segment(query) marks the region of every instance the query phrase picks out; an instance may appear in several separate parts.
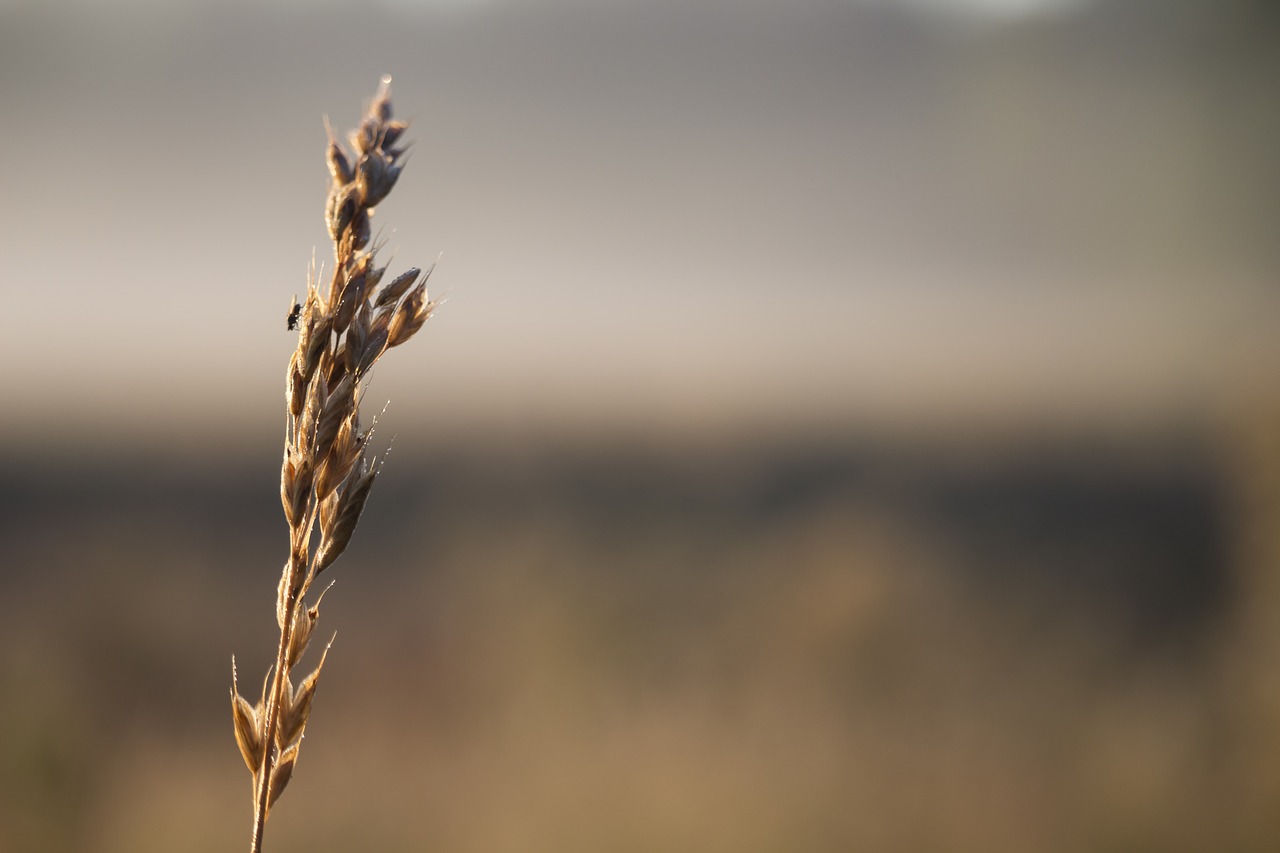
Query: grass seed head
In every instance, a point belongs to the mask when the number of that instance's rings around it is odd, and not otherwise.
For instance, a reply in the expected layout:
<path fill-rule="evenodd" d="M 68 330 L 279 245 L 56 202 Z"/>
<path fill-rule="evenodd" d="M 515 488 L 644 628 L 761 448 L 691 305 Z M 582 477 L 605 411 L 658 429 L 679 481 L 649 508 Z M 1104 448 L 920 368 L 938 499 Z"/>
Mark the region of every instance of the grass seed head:
<path fill-rule="evenodd" d="M 354 153 L 345 151 L 328 126 L 325 158 L 331 181 L 324 207 L 325 224 L 334 246 L 334 265 L 326 288 L 320 284 L 313 262 L 304 302 L 292 301 L 286 324 L 298 330 L 298 341 L 286 373 L 286 434 L 281 466 L 281 502 L 289 529 L 290 549 L 277 589 L 276 612 L 280 633 L 276 662 L 268 672 L 260 701 L 253 704 L 239 694 L 233 666 L 232 713 L 236 742 L 255 780 L 254 853 L 260 853 L 264 819 L 292 777 L 327 650 L 316 667 L 295 689 L 289 676 L 306 652 L 315 631 L 320 602 L 304 605 L 313 581 L 346 551 L 381 467 L 366 456 L 370 432 L 361 433 L 359 410 L 363 379 L 388 349 L 406 342 L 420 329 L 435 307 L 426 296 L 427 274 L 415 267 L 397 275 L 379 291 L 387 269 L 374 263 L 379 244 L 371 246 L 373 208 L 393 190 L 403 170 L 405 122 L 393 120 L 388 77 L 383 79 L 365 115 L 349 137 Z"/>

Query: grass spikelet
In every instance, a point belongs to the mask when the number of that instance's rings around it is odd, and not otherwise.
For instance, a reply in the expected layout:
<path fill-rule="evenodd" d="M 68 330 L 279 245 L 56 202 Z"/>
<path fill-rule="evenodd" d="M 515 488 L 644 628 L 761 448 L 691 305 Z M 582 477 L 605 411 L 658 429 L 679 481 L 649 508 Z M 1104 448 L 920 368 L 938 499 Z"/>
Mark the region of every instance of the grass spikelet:
<path fill-rule="evenodd" d="M 386 268 L 375 266 L 376 245 L 370 246 L 372 209 L 392 191 L 401 174 L 404 148 L 396 146 L 408 125 L 393 119 L 388 77 L 384 78 L 363 119 L 349 137 L 355 153 L 345 151 L 329 129 L 325 158 L 332 181 L 324 209 L 335 261 L 331 278 L 322 289 L 312 276 L 304 303 L 292 301 L 286 325 L 299 336 L 286 373 L 286 433 L 281 469 L 281 501 L 290 536 L 290 550 L 277 587 L 276 614 L 280 631 L 276 659 L 264 682 L 262 697 L 255 705 L 240 694 L 233 664 L 232 713 L 235 740 L 252 776 L 254 812 L 251 853 L 261 853 L 266 817 L 293 776 L 328 646 L 314 669 L 295 686 L 291 674 L 306 652 L 318 621 L 321 593 L 310 606 L 306 603 L 314 580 L 346 550 L 382 466 L 367 454 L 369 430 L 361 430 L 359 406 L 364 379 L 386 351 L 407 341 L 419 331 L 434 307 L 426 298 L 426 278 L 417 267 L 395 276 L 379 290 Z"/>

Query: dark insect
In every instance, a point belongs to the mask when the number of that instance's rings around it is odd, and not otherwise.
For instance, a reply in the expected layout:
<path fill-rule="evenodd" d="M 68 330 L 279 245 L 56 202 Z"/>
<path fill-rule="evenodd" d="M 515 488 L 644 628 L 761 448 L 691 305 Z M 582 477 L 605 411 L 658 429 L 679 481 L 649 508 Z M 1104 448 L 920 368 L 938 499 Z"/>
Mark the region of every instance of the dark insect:
<path fill-rule="evenodd" d="M 301 313 L 302 307 L 300 303 L 294 301 L 286 319 L 288 331 L 296 331 L 298 328 L 298 323 Z"/>

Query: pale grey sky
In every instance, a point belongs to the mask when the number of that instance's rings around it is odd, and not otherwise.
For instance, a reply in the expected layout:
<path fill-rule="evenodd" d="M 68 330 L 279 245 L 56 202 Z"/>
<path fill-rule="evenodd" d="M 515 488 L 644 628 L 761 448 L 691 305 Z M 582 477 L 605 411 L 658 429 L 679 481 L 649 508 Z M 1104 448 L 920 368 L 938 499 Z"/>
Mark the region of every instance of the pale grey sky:
<path fill-rule="evenodd" d="M 5 400 L 0 429 L 13 438 L 86 427 L 165 436 L 176 428 L 253 431 L 278 420 L 279 379 L 292 344 L 281 320 L 289 295 L 302 289 L 313 247 L 324 261 L 322 115 L 346 128 L 385 71 L 418 145 L 400 186 L 378 214 L 394 269 L 443 257 L 433 282 L 450 300 L 419 343 L 380 369 L 372 394 L 392 398 L 391 416 L 437 428 L 850 429 L 873 423 L 933 428 L 968 419 L 1128 422 L 1188 417 L 1267 386 L 1279 361 L 1275 243 L 1265 226 L 1276 206 L 1270 95 L 1247 51 L 1226 43 L 1218 64 L 1186 63 L 1178 29 L 1108 26 L 1108 2 L 1013 27 L 955 32 L 888 9 L 828 0 L 765 4 L 490 2 L 465 15 L 404 16 L 377 4 L 204 4 L 150 15 L 76 14 L 74 6 L 8 6 L 0 25 L 0 245 L 8 332 L 0 338 Z"/>
<path fill-rule="evenodd" d="M 1068 11 L 1097 0 L 843 0 L 851 4 L 911 7 L 948 14 L 964 14 L 1000 18 L 1015 18 Z M 189 12 L 196 7 L 225 5 L 216 0 L 63 0 L 59 5 L 75 8 L 119 11 L 141 7 Z M 518 5 L 522 0 L 375 0 L 379 3 L 410 11 L 458 11 L 487 10 Z M 722 5 L 788 7 L 788 0 L 721 0 Z M 317 8 L 317 0 L 267 0 L 272 4 L 283 7 Z M 577 0 L 581 8 L 603 7 L 623 5 L 624 0 Z M 42 0 L 0 0 L 0 10 L 38 5 Z M 345 5 L 339 0 L 329 0 L 325 5 L 336 6 Z"/>

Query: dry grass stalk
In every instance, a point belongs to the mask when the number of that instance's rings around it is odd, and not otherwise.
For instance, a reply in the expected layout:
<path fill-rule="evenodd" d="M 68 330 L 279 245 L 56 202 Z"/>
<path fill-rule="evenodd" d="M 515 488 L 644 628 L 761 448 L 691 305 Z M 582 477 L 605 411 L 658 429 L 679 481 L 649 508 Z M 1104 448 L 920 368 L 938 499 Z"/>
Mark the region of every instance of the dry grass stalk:
<path fill-rule="evenodd" d="M 400 141 L 407 124 L 393 119 L 386 76 L 364 118 L 349 138 L 355 154 L 352 158 L 331 135 L 326 156 L 332 177 L 325 217 L 336 255 L 331 281 L 322 293 L 313 275 L 305 299 L 290 312 L 287 326 L 298 331 L 298 344 L 289 364 L 286 382 L 287 422 L 281 479 L 281 498 L 290 533 L 290 551 L 277 590 L 277 620 L 280 631 L 276 661 L 264 681 L 261 698 L 254 704 L 240 694 L 233 661 L 232 708 L 235 739 L 253 778 L 254 808 L 252 853 L 260 853 L 266 817 L 293 775 L 324 658 L 295 685 L 292 673 L 313 639 L 322 594 L 308 607 L 306 600 L 314 582 L 346 549 L 381 467 L 376 458 L 368 455 L 370 431 L 363 431 L 359 416 L 362 382 L 378 359 L 389 349 L 409 340 L 430 316 L 435 304 L 428 301 L 426 283 L 431 270 L 409 269 L 378 290 L 386 268 L 375 267 L 376 245 L 370 245 L 373 208 L 389 194 L 402 170 Z"/>

